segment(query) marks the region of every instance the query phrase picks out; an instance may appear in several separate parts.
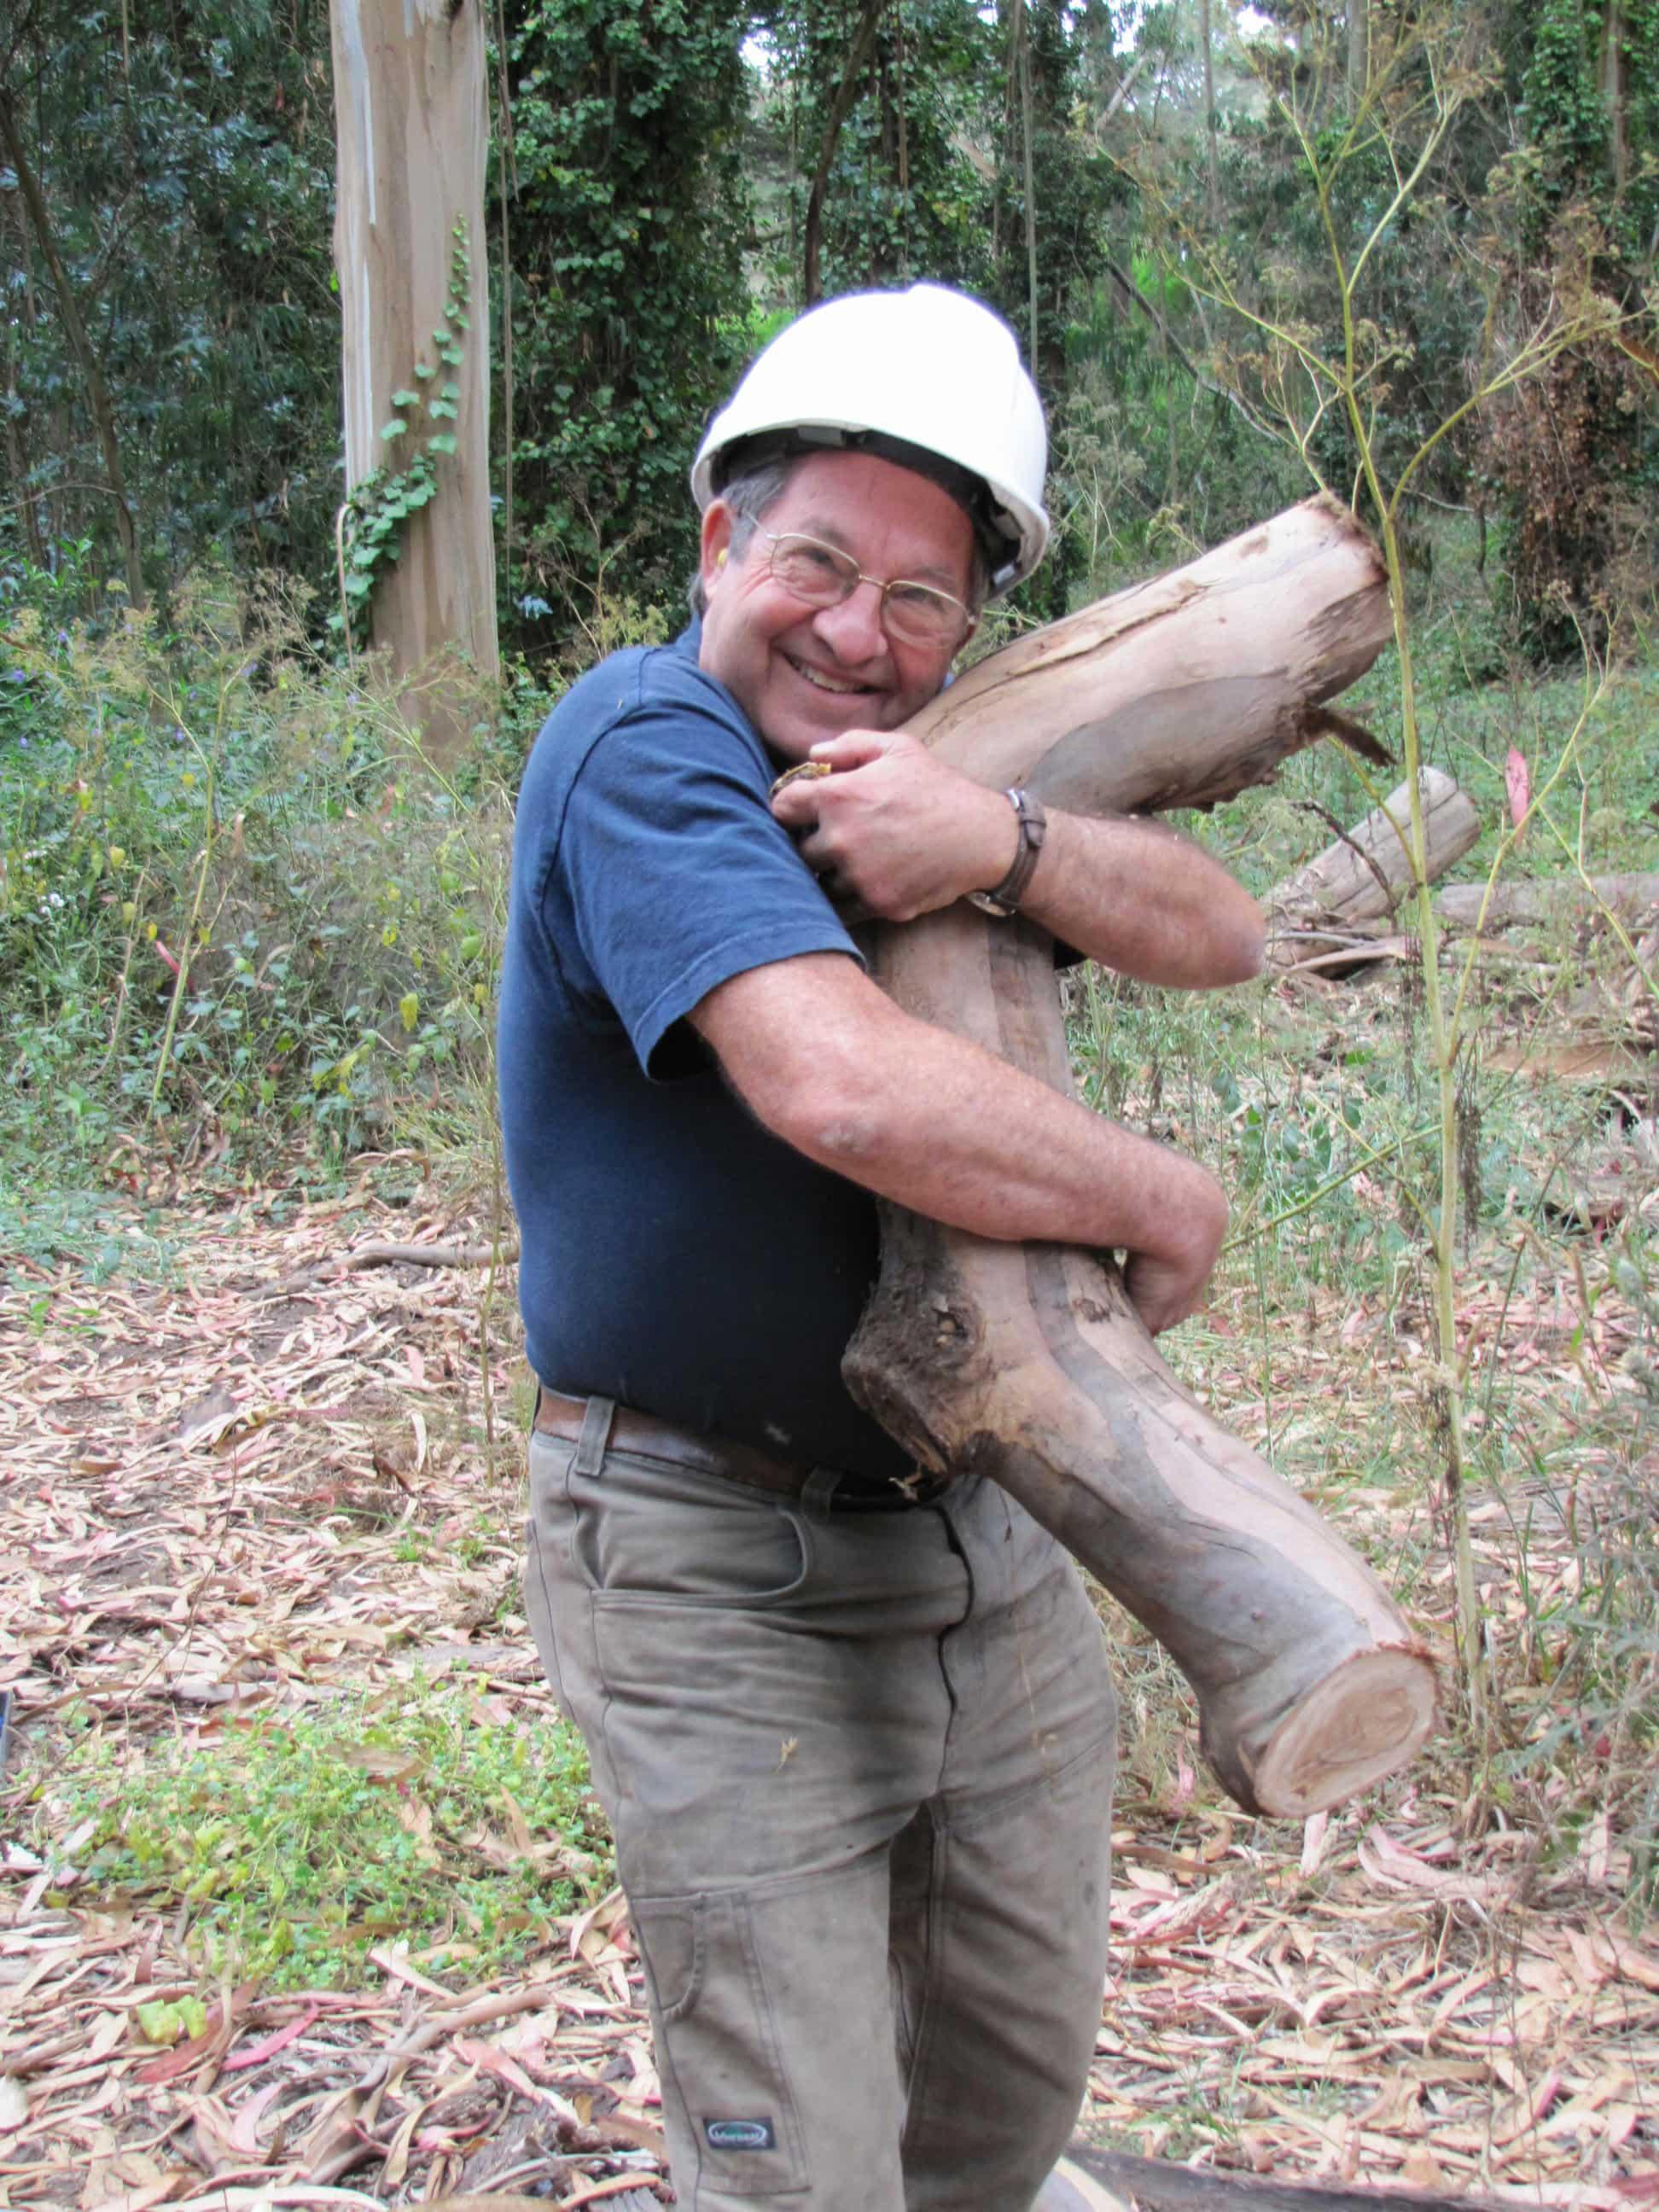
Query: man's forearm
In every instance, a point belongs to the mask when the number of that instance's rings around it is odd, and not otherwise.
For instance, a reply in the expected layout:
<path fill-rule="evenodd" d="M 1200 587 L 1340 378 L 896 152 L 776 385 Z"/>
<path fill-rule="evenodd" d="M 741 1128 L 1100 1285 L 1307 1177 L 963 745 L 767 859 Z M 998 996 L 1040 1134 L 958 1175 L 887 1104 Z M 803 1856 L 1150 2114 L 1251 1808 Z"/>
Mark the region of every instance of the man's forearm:
<path fill-rule="evenodd" d="M 1154 1263 L 1143 1312 L 1155 1328 L 1190 1310 L 1218 1251 L 1228 1211 L 1219 1185 L 1192 1160 L 1109 1122 L 973 1044 L 900 1012 L 848 959 L 820 954 L 749 972 L 710 994 L 693 1018 L 760 1121 L 810 1158 L 906 1208 L 992 1239 L 1059 1242 L 1130 1251 Z"/>
<path fill-rule="evenodd" d="M 1018 850 L 1018 828 L 1006 797 L 950 769 L 904 734 L 859 732 L 815 748 L 815 757 L 833 772 L 815 781 L 793 781 L 774 797 L 774 812 L 799 838 L 801 853 L 845 908 L 890 921 L 905 921 L 1001 882 Z M 1203 848 L 1163 824 L 1124 817 L 1098 818 L 1050 810 L 1048 835 L 1020 905 L 1061 941 L 1137 980 L 1182 988 L 1213 988 L 1245 980 L 1261 969 L 1264 945 L 1263 917 L 1251 896 Z"/>
<path fill-rule="evenodd" d="M 1088 817 L 1052 811 L 1045 840 L 1021 908 L 1060 940 L 1127 976 L 1172 988 L 1204 988 L 1243 981 L 1261 971 L 1266 932 L 1261 909 L 1242 886 L 1199 846 L 1163 824 L 1119 817 Z"/>

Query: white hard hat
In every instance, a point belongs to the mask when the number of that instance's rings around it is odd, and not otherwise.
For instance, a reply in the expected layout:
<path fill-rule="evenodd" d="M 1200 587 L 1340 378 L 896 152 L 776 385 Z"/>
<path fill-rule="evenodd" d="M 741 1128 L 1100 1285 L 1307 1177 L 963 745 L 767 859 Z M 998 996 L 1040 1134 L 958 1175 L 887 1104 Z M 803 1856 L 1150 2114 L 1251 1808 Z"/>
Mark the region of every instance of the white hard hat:
<path fill-rule="evenodd" d="M 784 329 L 760 355 L 708 429 L 691 471 L 691 488 L 702 511 L 744 462 L 741 448 L 803 451 L 850 444 L 905 460 L 944 462 L 941 479 L 963 500 L 990 556 L 993 592 L 1004 592 L 1036 568 L 1046 550 L 1051 525 L 1042 501 L 1048 447 L 1042 405 L 1010 329 L 990 308 L 964 294 L 931 283 L 904 290 L 849 294 L 815 307 Z"/>

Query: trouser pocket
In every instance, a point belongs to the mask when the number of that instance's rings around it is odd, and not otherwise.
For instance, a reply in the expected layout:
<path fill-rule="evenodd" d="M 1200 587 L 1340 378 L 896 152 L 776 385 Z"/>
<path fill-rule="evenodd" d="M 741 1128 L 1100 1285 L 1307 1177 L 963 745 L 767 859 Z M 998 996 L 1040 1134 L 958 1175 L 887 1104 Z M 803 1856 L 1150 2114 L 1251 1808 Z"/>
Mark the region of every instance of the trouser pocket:
<path fill-rule="evenodd" d="M 741 1894 L 706 1893 L 676 1899 L 630 1898 L 630 1910 L 651 1990 L 659 2069 L 668 2116 L 674 2180 L 684 2201 L 696 2206 L 702 2191 L 719 2197 L 768 2197 L 805 2191 L 811 2177 L 750 1904 Z M 692 2174 L 680 2170 L 688 2150 L 696 2161 Z"/>
<path fill-rule="evenodd" d="M 558 1621 L 561 1607 L 571 1603 L 567 1555 L 565 1490 L 573 1446 L 532 1431 L 528 1455 L 530 1509 L 522 1593 L 527 1622 L 556 1702 L 568 1717 L 575 1717 L 564 1682 L 559 1646 Z M 585 1602 L 580 1591 L 576 1601 Z"/>

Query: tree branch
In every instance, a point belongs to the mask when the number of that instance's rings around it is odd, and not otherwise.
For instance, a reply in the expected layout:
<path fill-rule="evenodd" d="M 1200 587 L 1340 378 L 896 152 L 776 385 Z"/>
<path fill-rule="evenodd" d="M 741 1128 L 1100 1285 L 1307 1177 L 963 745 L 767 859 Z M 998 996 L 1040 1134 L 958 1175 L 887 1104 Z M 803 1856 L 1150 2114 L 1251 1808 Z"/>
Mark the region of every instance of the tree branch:
<path fill-rule="evenodd" d="M 1237 393 L 1208 378 L 1180 344 L 1164 318 L 1120 264 L 1109 259 L 1106 264 L 1108 274 L 1128 300 L 1145 313 L 1172 354 L 1200 387 L 1225 399 L 1254 430 L 1278 443 L 1286 442 L 1271 426 L 1261 422 Z"/>

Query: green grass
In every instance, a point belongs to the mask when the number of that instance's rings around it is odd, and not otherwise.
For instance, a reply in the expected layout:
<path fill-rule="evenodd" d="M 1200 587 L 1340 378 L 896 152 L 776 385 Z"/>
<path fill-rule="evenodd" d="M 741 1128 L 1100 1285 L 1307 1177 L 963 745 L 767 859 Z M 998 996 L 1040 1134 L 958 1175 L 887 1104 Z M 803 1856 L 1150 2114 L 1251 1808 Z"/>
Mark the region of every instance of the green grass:
<path fill-rule="evenodd" d="M 528 1958 L 552 1941 L 554 1918 L 609 1878 L 609 1856 L 579 1737 L 564 1722 L 499 1717 L 466 1686 L 416 1682 L 286 1722 L 259 1718 L 193 1748 L 157 1741 L 124 1754 L 107 1739 L 83 1745 L 34 1784 L 34 1844 L 64 1877 L 74 1870 L 73 1899 L 185 1912 L 191 1947 L 207 1970 L 282 1988 L 362 1985 L 371 1948 L 401 1944 L 422 1954 L 423 1972 L 471 1983 Z"/>
<path fill-rule="evenodd" d="M 1492 1047 L 1570 1025 L 1569 999 L 1626 970 L 1611 933 L 1569 922 L 1516 933 L 1538 961 L 1476 971 L 1466 1006 L 1470 1041 L 1460 1066 L 1462 1200 L 1456 1255 L 1459 1305 L 1491 1317 L 1515 1299 L 1558 1297 L 1585 1314 L 1612 1291 L 1635 1314 L 1638 1332 L 1611 1380 L 1589 1371 L 1578 1338 L 1565 1336 L 1530 1383 L 1477 1336 L 1468 1472 L 1487 1566 L 1498 1715 L 1485 1741 L 1454 1726 L 1441 1747 L 1456 1788 L 1528 1825 L 1542 1865 L 1571 1855 L 1578 1827 L 1604 1808 L 1632 1857 L 1632 1913 L 1659 1905 L 1659 1554 L 1643 1459 L 1659 1437 L 1659 1250 L 1650 1208 L 1597 1234 L 1573 1218 L 1573 1195 L 1653 1109 L 1652 1096 L 1523 1079 L 1489 1066 Z M 1263 1447 L 1279 1473 L 1338 1515 L 1351 1486 L 1395 1498 L 1390 1554 L 1374 1562 L 1407 1605 L 1443 1602 L 1439 1486 L 1444 1453 L 1434 1403 L 1427 1217 L 1438 1204 L 1438 1134 L 1419 980 L 1407 964 L 1304 995 L 1271 981 L 1216 996 L 1169 994 L 1085 970 L 1068 984 L 1074 1070 L 1091 1103 L 1189 1151 L 1219 1174 L 1234 1209 L 1211 1319 L 1187 1323 L 1167 1347 L 1178 1373 L 1203 1395 L 1267 1418 Z M 1506 823 L 1505 757 L 1513 744 L 1538 783 L 1566 755 L 1550 811 L 1505 863 L 1504 878 L 1650 867 L 1659 780 L 1659 656 L 1635 654 L 1592 701 L 1582 672 L 1540 672 L 1514 659 L 1455 531 L 1416 640 L 1429 759 L 1450 771 L 1479 806 L 1483 836 L 1454 878 L 1484 880 Z M 1186 824 L 1261 896 L 1361 817 L 1398 773 L 1365 772 L 1328 745 L 1288 762 L 1279 781 Z M 1158 1803 L 1174 1768 L 1185 1700 L 1162 1653 L 1117 1620 L 1127 1771 Z M 1343 708 L 1397 744 L 1398 680 L 1388 655 Z M 1559 1561 L 1565 1520 L 1581 1578 L 1566 1590 L 1531 1569 L 1529 1552 Z M 1454 937 L 1443 957 L 1455 990 L 1467 940 Z M 1425 1347 L 1416 1363 L 1394 1356 L 1401 1334 Z M 1349 1316 L 1364 1328 L 1348 1349 L 1337 1333 Z"/>
<path fill-rule="evenodd" d="M 172 1285 L 179 1280 L 185 1239 L 176 1215 L 159 1206 L 140 1205 L 118 1194 L 76 1182 L 46 1190 L 26 1191 L 9 1171 L 9 1160 L 0 1152 L 0 1282 L 20 1261 L 53 1273 L 68 1267 L 90 1291 L 118 1276 L 131 1281 Z M 27 1285 L 36 1277 L 19 1272 Z"/>

